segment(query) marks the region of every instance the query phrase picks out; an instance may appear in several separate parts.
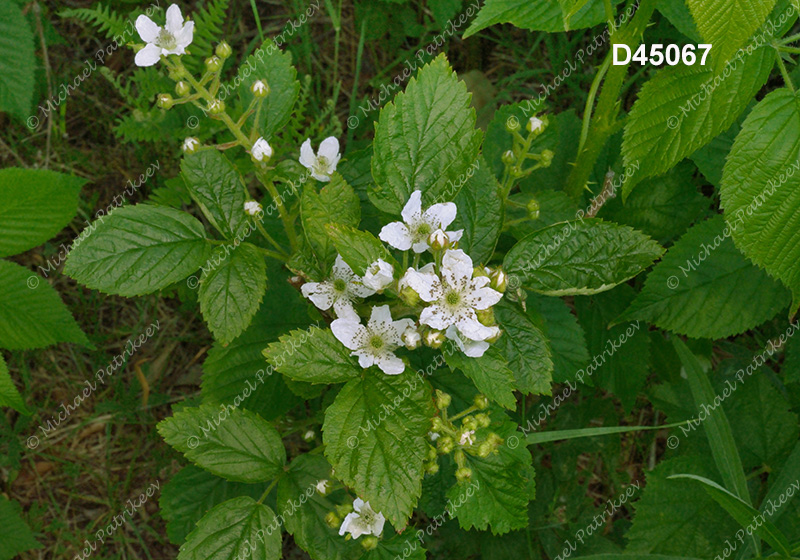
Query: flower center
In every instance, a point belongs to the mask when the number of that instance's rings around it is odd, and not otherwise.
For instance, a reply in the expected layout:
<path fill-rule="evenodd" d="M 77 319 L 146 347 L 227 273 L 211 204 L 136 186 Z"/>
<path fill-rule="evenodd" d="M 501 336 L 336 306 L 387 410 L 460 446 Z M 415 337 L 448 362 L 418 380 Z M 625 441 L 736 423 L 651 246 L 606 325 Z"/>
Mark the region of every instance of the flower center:
<path fill-rule="evenodd" d="M 382 349 L 384 345 L 383 339 L 380 336 L 374 335 L 369 339 L 369 345 L 372 349 L 377 351 Z"/>
<path fill-rule="evenodd" d="M 173 34 L 168 31 L 164 28 L 162 28 L 156 41 L 156 44 L 160 47 L 167 50 L 174 50 L 177 46 L 177 41 Z"/>
<path fill-rule="evenodd" d="M 347 284 L 345 280 L 340 278 L 334 280 L 333 285 L 334 290 L 341 293 L 346 291 L 346 288 Z"/>
<path fill-rule="evenodd" d="M 314 166 L 315 172 L 322 174 L 327 174 L 329 167 L 329 162 L 327 157 L 323 156 L 318 156 L 316 160 L 316 164 Z"/>
<path fill-rule="evenodd" d="M 451 306 L 455 306 L 459 304 L 461 300 L 461 297 L 459 293 L 455 291 L 451 291 L 446 294 L 445 299 L 446 303 Z"/>
<path fill-rule="evenodd" d="M 363 510 L 359 513 L 362 519 L 364 524 L 368 526 L 373 524 L 374 520 L 374 516 L 372 512 L 368 512 Z"/>
<path fill-rule="evenodd" d="M 429 224 L 422 222 L 417 228 L 417 236 L 420 238 L 426 238 L 431 232 L 431 228 Z"/>

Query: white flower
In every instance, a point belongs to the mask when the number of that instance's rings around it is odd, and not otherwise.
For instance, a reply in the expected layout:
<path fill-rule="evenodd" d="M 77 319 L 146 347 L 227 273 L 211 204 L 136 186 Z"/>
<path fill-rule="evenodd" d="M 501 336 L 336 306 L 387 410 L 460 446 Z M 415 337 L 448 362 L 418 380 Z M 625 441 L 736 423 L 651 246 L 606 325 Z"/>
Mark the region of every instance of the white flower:
<path fill-rule="evenodd" d="M 407 250 L 413 247 L 414 253 L 421 253 L 429 248 L 428 239 L 430 234 L 440 229 L 446 234 L 450 242 L 455 242 L 461 238 L 463 230 L 448 232 L 444 230 L 452 223 L 456 216 L 457 209 L 455 204 L 450 202 L 435 204 L 423 212 L 421 204 L 421 192 L 418 190 L 413 192 L 401 213 L 404 222 L 393 222 L 383 227 L 379 235 L 380 239 L 399 250 Z"/>
<path fill-rule="evenodd" d="M 244 210 L 248 215 L 254 216 L 261 212 L 262 208 L 261 204 L 255 201 L 246 201 L 244 204 Z"/>
<path fill-rule="evenodd" d="M 323 496 L 327 494 L 328 490 L 329 482 L 328 480 L 319 480 L 315 485 L 317 492 Z"/>
<path fill-rule="evenodd" d="M 393 266 L 382 259 L 378 259 L 367 268 L 363 280 L 363 284 L 379 293 L 393 282 L 394 276 Z"/>
<path fill-rule="evenodd" d="M 463 446 L 466 445 L 474 445 L 474 438 L 473 438 L 475 431 L 473 430 L 467 430 L 469 431 L 464 431 L 461 435 L 460 439 L 459 444 Z"/>
<path fill-rule="evenodd" d="M 269 87 L 264 81 L 260 80 L 256 80 L 251 86 L 251 90 L 253 94 L 257 97 L 265 97 L 269 92 Z"/>
<path fill-rule="evenodd" d="M 358 357 L 359 365 L 364 369 L 376 364 L 384 373 L 393 375 L 402 373 L 405 369 L 405 363 L 393 353 L 402 343 L 402 334 L 407 327 L 413 325 L 413 320 L 407 319 L 393 320 L 388 305 L 373 307 L 370 318 L 366 326 L 361 325 L 359 318 L 354 315 L 338 319 L 332 322 L 331 327 L 333 334 L 349 349 L 353 351 L 351 355 Z"/>
<path fill-rule="evenodd" d="M 482 325 L 477 319 L 476 310 L 487 309 L 501 300 L 502 294 L 488 287 L 490 278 L 483 276 L 473 278 L 473 262 L 462 250 L 447 250 L 442 258 L 441 271 L 442 279 L 431 273 L 424 273 L 410 269 L 405 275 L 408 283 L 419 295 L 422 300 L 432 304 L 423 309 L 420 318 L 421 323 L 438 330 L 444 330 L 452 326 L 456 326 L 461 335 L 472 341 L 483 341 L 497 334 L 496 329 Z"/>
<path fill-rule="evenodd" d="M 361 298 L 373 295 L 375 291 L 363 285 L 361 278 L 355 275 L 351 268 L 345 263 L 341 256 L 337 256 L 332 271 L 332 275 L 328 280 L 321 282 L 312 282 L 304 284 L 301 288 L 303 296 L 309 298 L 319 309 L 327 310 L 333 307 L 337 317 L 356 316 L 352 303 L 355 298 Z"/>
<path fill-rule="evenodd" d="M 354 512 L 349 513 L 345 518 L 339 530 L 339 535 L 343 536 L 347 531 L 356 539 L 362 535 L 367 535 L 371 534 L 378 537 L 381 535 L 385 521 L 385 519 L 382 513 L 376 513 L 371 507 L 369 502 L 365 502 L 359 498 L 356 498 L 353 504 Z"/>
<path fill-rule="evenodd" d="M 407 327 L 401 336 L 402 341 L 406 348 L 410 350 L 413 350 L 419 347 L 422 339 L 421 335 L 418 330 L 415 326 L 411 325 L 412 326 Z"/>
<path fill-rule="evenodd" d="M 184 141 L 182 148 L 185 153 L 191 154 L 195 152 L 199 148 L 200 144 L 199 140 L 194 137 L 187 137 Z"/>
<path fill-rule="evenodd" d="M 445 332 L 446 338 L 454 341 L 459 350 L 469 357 L 477 358 L 482 356 L 489 347 L 490 343 L 483 341 L 475 341 L 468 339 L 461 334 L 456 326 L 452 324 Z M 491 338 L 499 334 L 500 330 L 497 326 L 487 327 L 492 330 L 492 335 L 486 338 Z"/>
<path fill-rule="evenodd" d="M 331 180 L 331 176 L 335 171 L 340 158 L 338 138 L 333 137 L 328 137 L 320 144 L 317 155 L 315 155 L 309 138 L 301 145 L 299 162 L 305 167 L 311 171 L 311 176 L 320 181 L 327 182 Z"/>
<path fill-rule="evenodd" d="M 272 157 L 273 153 L 273 149 L 269 144 L 263 137 L 259 137 L 254 144 L 251 151 L 251 155 L 256 161 L 261 162 L 268 159 Z"/>
<path fill-rule="evenodd" d="M 428 435 L 431 441 L 434 442 L 440 437 L 440 434 L 435 432 L 428 432 Z"/>
<path fill-rule="evenodd" d="M 176 4 L 171 4 L 166 13 L 166 25 L 162 28 L 145 15 L 140 15 L 137 19 L 135 25 L 141 39 L 148 44 L 135 55 L 135 64 L 142 67 L 151 66 L 157 63 L 162 55 L 166 56 L 172 54 L 180 55 L 185 54 L 185 48 L 192 43 L 194 22 L 190 21 L 185 24 L 180 9 Z"/>

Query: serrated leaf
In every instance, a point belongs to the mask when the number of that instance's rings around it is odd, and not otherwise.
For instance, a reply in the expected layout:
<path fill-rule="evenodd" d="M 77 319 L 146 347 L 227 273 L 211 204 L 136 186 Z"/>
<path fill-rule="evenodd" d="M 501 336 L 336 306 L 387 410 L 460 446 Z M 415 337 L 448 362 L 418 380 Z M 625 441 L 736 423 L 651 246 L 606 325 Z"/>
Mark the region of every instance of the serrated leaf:
<path fill-rule="evenodd" d="M 510 23 L 517 27 L 534 31 L 560 32 L 566 30 L 565 23 L 565 15 L 562 11 L 560 3 L 552 0 L 486 0 L 478 15 L 464 34 L 464 39 L 490 26 L 501 23 Z M 586 27 L 591 27 L 600 23 L 604 20 L 604 10 L 602 2 L 590 2 L 577 11 L 569 20 L 569 29 L 578 29 Z"/>
<path fill-rule="evenodd" d="M 577 319 L 563 299 L 534 295 L 527 296 L 526 303 L 529 308 L 536 310 L 543 320 L 544 331 L 550 347 L 553 364 L 553 381 L 561 383 L 574 380 L 577 372 L 586 366 L 590 358 L 584 333 Z"/>
<path fill-rule="evenodd" d="M 305 185 L 301 201 L 301 218 L 306 239 L 319 262 L 321 270 L 328 270 L 334 261 L 336 254 L 336 250 L 325 227 L 329 224 L 338 224 L 353 227 L 358 227 L 361 216 L 361 205 L 358 197 L 352 188 L 337 172 L 332 177 L 331 181 L 323 186 L 317 194 L 314 184 L 310 182 Z"/>
<path fill-rule="evenodd" d="M 713 44 L 713 49 L 711 55 L 720 65 L 731 58 L 736 52 L 764 22 L 775 4 L 777 0 L 686 0 L 688 6 L 697 25 L 698 30 L 706 43 Z"/>
<path fill-rule="evenodd" d="M 201 279 L 198 294 L 201 312 L 215 338 L 224 344 L 228 344 L 248 327 L 260 304 L 266 289 L 266 265 L 263 256 L 256 247 L 248 243 L 242 243 L 229 252 L 227 247 L 217 249 L 212 259 L 219 257 L 222 263 Z"/>
<path fill-rule="evenodd" d="M 416 374 L 408 372 L 398 375 L 389 376 L 372 368 L 365 371 L 363 378 L 349 381 L 342 389 L 326 412 L 323 427 L 323 438 L 326 456 L 335 469 L 336 476 L 354 489 L 360 497 L 369 502 L 375 511 L 381 511 L 398 531 L 404 528 L 420 495 L 423 466 L 428 446 L 426 438 L 433 412 L 429 384 Z"/>
<path fill-rule="evenodd" d="M 745 110 L 736 122 L 726 131 L 716 137 L 709 143 L 692 154 L 691 161 L 695 164 L 707 181 L 719 189 L 721 183 L 726 159 L 732 148 L 735 140 L 741 130 L 741 126 L 749 112 Z"/>
<path fill-rule="evenodd" d="M 453 199 L 464 184 L 466 171 L 477 157 L 483 134 L 475 128 L 476 118 L 475 110 L 469 106 L 470 98 L 464 83 L 459 80 L 442 54 L 423 67 L 416 76 L 410 80 L 404 92 L 399 93 L 381 111 L 375 134 L 372 172 L 375 182 L 369 191 L 370 199 L 381 210 L 398 216 L 414 190 L 421 190 L 424 206 Z"/>
<path fill-rule="evenodd" d="M 790 303 L 790 295 L 786 289 L 744 258 L 730 239 L 731 229 L 720 215 L 695 226 L 679 239 L 649 274 L 642 290 L 618 321 L 645 320 L 663 329 L 696 338 L 720 339 L 739 334 L 756 326 L 771 318 Z M 738 303 L 735 307 L 731 305 L 732 300 Z"/>
<path fill-rule="evenodd" d="M 198 407 L 184 409 L 157 424 L 158 431 L 167 443 L 184 454 L 191 461 L 211 473 L 231 481 L 252 483 L 263 482 L 278 475 L 286 459 L 285 451 L 280 437 L 275 429 L 261 417 L 247 410 L 235 408 L 231 405 L 216 405 L 205 404 Z"/>
<path fill-rule="evenodd" d="M 368 266 L 380 258 L 394 266 L 395 261 L 381 241 L 368 232 L 358 230 L 352 227 L 335 224 L 329 224 L 326 229 L 342 259 L 349 265 L 356 275 L 363 276 Z"/>
<path fill-rule="evenodd" d="M 205 264 L 209 253 L 209 247 L 202 224 L 189 214 L 167 207 L 140 204 L 116 209 L 110 216 L 101 217 L 85 230 L 80 244 L 73 247 L 66 261 L 65 272 L 73 278 L 90 288 L 107 293 L 130 297 L 154 292 L 185 278 Z"/>
<path fill-rule="evenodd" d="M 534 470 L 531 464 L 533 458 L 525 445 L 513 449 L 507 445 L 500 445 L 497 454 L 491 454 L 486 458 L 466 454 L 467 465 L 472 471 L 472 476 L 469 482 L 454 485 L 447 493 L 452 506 L 451 514 L 456 516 L 462 529 L 490 530 L 496 535 L 525 527 L 528 523 L 528 504 L 535 496 Z M 515 433 L 516 427 L 509 422 L 494 431 L 505 440 Z"/>
<path fill-rule="evenodd" d="M 78 199 L 81 188 L 86 181 L 81 178 L 42 169 L 27 169 L 10 168 L 0 170 L 0 257 L 15 255 L 26 251 L 43 243 L 55 235 L 70 222 L 77 212 Z"/>
<path fill-rule="evenodd" d="M 444 353 L 445 361 L 451 368 L 460 370 L 473 381 L 478 390 L 492 400 L 509 409 L 514 409 L 516 405 L 516 399 L 514 394 L 515 382 L 514 373 L 510 370 L 505 358 L 496 346 L 492 346 L 479 358 L 469 357 L 459 351 L 452 345 Z"/>
<path fill-rule="evenodd" d="M 227 501 L 214 507 L 197 523 L 197 527 L 187 538 L 178 555 L 178 560 L 235 560 L 241 558 L 252 558 L 256 560 L 278 560 L 282 553 L 280 525 L 274 513 L 268 506 L 256 502 L 253 498 L 242 496 Z"/>
<path fill-rule="evenodd" d="M 262 495 L 267 486 L 263 484 L 247 484 L 227 481 L 192 465 L 188 465 L 175 474 L 162 490 L 159 505 L 162 517 L 167 521 L 166 530 L 172 544 L 181 545 L 194 528 L 196 523 L 212 508 L 232 498 L 245 495 L 257 500 Z"/>
<path fill-rule="evenodd" d="M 248 120 L 254 130 L 258 130 L 260 135 L 268 140 L 286 125 L 290 118 L 300 90 L 300 83 L 296 80 L 297 73 L 292 63 L 292 54 L 280 50 L 273 39 L 267 39 L 240 67 L 238 74 L 231 83 L 222 88 L 219 98 L 224 99 L 238 88 L 238 94 L 243 106 L 248 108 L 254 97 L 250 88 L 256 80 L 265 80 L 270 88 L 270 93 L 263 100 L 261 110 L 256 112 L 257 117 L 252 115 Z"/>
<path fill-rule="evenodd" d="M 361 368 L 357 366 L 349 351 L 333 334 L 330 329 L 323 329 L 313 326 L 306 330 L 296 330 L 280 337 L 279 341 L 271 344 L 264 351 L 265 358 L 276 370 L 294 380 L 312 383 L 336 383 L 349 381 L 360 374 Z"/>
<path fill-rule="evenodd" d="M 338 534 L 338 530 L 329 526 L 325 520 L 326 515 L 336 507 L 336 502 L 316 491 L 316 484 L 322 480 L 329 480 L 331 476 L 331 467 L 325 458 L 319 455 L 304 454 L 297 457 L 291 462 L 285 475 L 279 480 L 277 488 L 277 506 L 279 514 L 284 517 L 286 530 L 293 536 L 296 543 L 315 560 L 352 560 L 361 556 L 364 549 L 354 540 L 346 540 Z"/>
<path fill-rule="evenodd" d="M 507 254 L 504 260 L 504 267 L 509 275 L 517 276 L 522 284 L 536 292 L 551 296 L 595 294 L 608 290 L 640 273 L 662 255 L 663 249 L 647 236 L 631 228 L 595 219 L 587 219 L 548 226 L 523 238 Z"/>
<path fill-rule="evenodd" d="M 737 246 L 750 259 L 792 290 L 794 299 L 793 310 L 800 306 L 800 239 L 798 232 L 800 225 L 800 166 L 797 155 L 800 148 L 800 97 L 785 88 L 770 93 L 756 106 L 746 119 L 729 155 L 724 171 L 720 190 L 722 207 L 729 222 L 737 227 L 733 232 L 733 238 Z"/>
<path fill-rule="evenodd" d="M 459 247 L 463 250 L 477 263 L 488 263 L 492 256 L 502 229 L 504 216 L 503 203 L 499 193 L 499 185 L 482 157 L 467 171 L 474 170 L 464 186 L 454 199 L 458 210 L 456 219 L 449 230 L 464 229 L 463 235 L 459 241 Z"/>
<path fill-rule="evenodd" d="M 206 149 L 190 155 L 186 155 L 181 162 L 181 170 L 186 187 L 192 198 L 215 229 L 227 238 L 232 239 L 247 221 L 247 215 L 244 210 L 246 188 L 240 174 L 224 155 L 215 149 Z"/>
<path fill-rule="evenodd" d="M 13 2 L 1 2 L 0 7 L 0 111 L 8 112 L 23 122 L 32 117 L 31 112 L 32 96 L 35 89 L 35 71 L 37 67 L 34 45 L 34 36 L 28 23 L 18 6 Z"/>
<path fill-rule="evenodd" d="M 378 546 L 374 549 L 369 551 L 361 557 L 361 560 L 396 560 L 399 558 L 411 560 L 426 560 L 426 551 L 419 542 L 419 537 L 414 534 L 397 534 L 389 538 L 384 538 L 379 541 Z"/>
<path fill-rule="evenodd" d="M 34 549 L 41 549 L 42 545 L 36 541 L 30 529 L 20 515 L 21 509 L 20 505 L 7 499 L 4 495 L 0 495 L 0 538 L 4 546 L 0 550 L 0 560 L 10 560 L 16 557 L 19 553 Z"/>
<path fill-rule="evenodd" d="M 61 342 L 72 342 L 91 348 L 92 346 L 55 290 L 45 281 L 27 269 L 9 261 L 0 260 L 0 347 L 12 350 L 21 350 L 46 347 Z"/>
<path fill-rule="evenodd" d="M 553 371 L 550 344 L 544 332 L 544 321 L 531 309 L 524 311 L 517 305 L 502 300 L 493 308 L 498 324 L 504 332 L 497 344 L 499 348 L 503 348 L 509 367 L 513 373 L 517 389 L 524 393 L 550 395 Z"/>
<path fill-rule="evenodd" d="M 0 355 L 0 406 L 5 407 L 10 407 L 24 415 L 31 415 L 30 411 L 27 408 L 21 395 L 14 384 L 7 365 L 2 355 Z"/>
<path fill-rule="evenodd" d="M 638 182 L 648 177 L 660 175 L 730 128 L 768 79 L 775 60 L 775 50 L 768 45 L 756 49 L 742 60 L 715 72 L 711 64 L 662 68 L 643 86 L 627 120 L 622 149 L 626 165 L 642 162 L 642 169 L 635 179 L 627 182 L 623 187 L 623 197 L 627 196 Z M 727 70 L 728 76 L 722 79 Z"/>

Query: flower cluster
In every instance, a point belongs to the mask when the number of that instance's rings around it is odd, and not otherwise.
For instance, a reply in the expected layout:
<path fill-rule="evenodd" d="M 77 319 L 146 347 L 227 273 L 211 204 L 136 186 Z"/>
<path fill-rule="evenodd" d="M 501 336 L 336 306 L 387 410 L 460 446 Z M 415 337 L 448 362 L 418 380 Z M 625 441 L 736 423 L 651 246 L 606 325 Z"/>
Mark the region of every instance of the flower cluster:
<path fill-rule="evenodd" d="M 423 210 L 420 191 L 414 191 L 401 213 L 403 220 L 385 225 L 379 235 L 380 239 L 395 249 L 405 252 L 404 261 L 408 258 L 408 250 L 413 251 L 416 266 L 407 268 L 400 276 L 395 274 L 395 266 L 381 258 L 369 265 L 363 277 L 358 276 L 339 255 L 327 280 L 303 284 L 301 290 L 321 311 L 333 310 L 336 318 L 331 325 L 332 332 L 358 359 L 360 365 L 365 368 L 375 365 L 388 374 L 401 374 L 406 368 L 405 362 L 394 353 L 402 346 L 412 351 L 422 344 L 438 349 L 448 339 L 468 357 L 480 357 L 502 332 L 495 324 L 491 308 L 501 300 L 507 282 L 503 271 L 473 266 L 472 258 L 456 247 L 463 231 L 446 231 L 458 213 L 453 202 L 437 203 Z M 356 310 L 362 299 L 375 294 L 386 294 L 394 299 L 385 304 L 372 306 L 365 325 Z M 419 262 L 425 252 L 431 253 L 432 261 L 419 267 Z M 394 319 L 393 314 L 416 315 L 416 319 L 406 318 Z"/>

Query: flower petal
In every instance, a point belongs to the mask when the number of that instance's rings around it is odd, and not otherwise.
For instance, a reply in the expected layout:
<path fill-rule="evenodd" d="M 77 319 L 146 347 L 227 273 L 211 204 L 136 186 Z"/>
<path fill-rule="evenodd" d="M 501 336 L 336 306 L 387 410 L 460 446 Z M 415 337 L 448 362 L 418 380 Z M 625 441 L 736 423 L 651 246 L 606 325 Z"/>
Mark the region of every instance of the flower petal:
<path fill-rule="evenodd" d="M 340 278 L 348 280 L 355 275 L 350 267 L 338 253 L 332 268 L 332 273 L 334 278 Z"/>
<path fill-rule="evenodd" d="M 372 330 L 384 330 L 389 328 L 393 322 L 389 305 L 384 305 L 382 306 L 376 306 L 372 308 L 370 318 L 368 322 L 368 327 Z"/>
<path fill-rule="evenodd" d="M 394 248 L 405 251 L 412 247 L 412 238 L 408 227 L 403 223 L 398 221 L 387 224 L 381 230 L 379 234 L 379 239 L 380 239 Z"/>
<path fill-rule="evenodd" d="M 367 353 L 353 352 L 353 355 L 358 356 L 358 361 L 360 366 L 364 369 L 368 368 L 375 364 L 376 361 L 374 356 Z"/>
<path fill-rule="evenodd" d="M 488 327 L 482 324 L 478 321 L 474 311 L 470 309 L 468 314 L 459 317 L 456 323 L 461 334 L 467 338 L 474 341 L 482 341 L 497 335 L 498 327 Z"/>
<path fill-rule="evenodd" d="M 357 317 L 357 315 L 351 301 L 345 297 L 340 297 L 334 301 L 333 307 L 336 314 L 337 318 L 348 318 Z"/>
<path fill-rule="evenodd" d="M 391 375 L 402 374 L 405 369 L 405 363 L 391 352 L 386 353 L 375 357 L 374 363 L 386 374 Z M 382 530 L 382 523 L 381 528 Z"/>
<path fill-rule="evenodd" d="M 339 154 L 340 147 L 338 139 L 332 136 L 323 140 L 320 145 L 316 155 L 324 157 L 331 163 L 332 167 L 331 171 L 333 171 L 340 158 L 340 152 Z"/>
<path fill-rule="evenodd" d="M 377 513 L 372 528 L 372 533 L 379 538 L 382 533 L 384 526 L 385 522 L 385 518 L 382 513 Z"/>
<path fill-rule="evenodd" d="M 355 317 L 349 317 L 335 319 L 331 324 L 331 329 L 335 337 L 347 348 L 351 350 L 356 350 L 362 347 L 363 338 L 366 336 L 366 330 Z"/>
<path fill-rule="evenodd" d="M 147 43 L 154 43 L 158 37 L 160 32 L 160 27 L 148 17 L 142 14 L 138 16 L 135 25 L 141 39 Z"/>
<path fill-rule="evenodd" d="M 422 214 L 421 199 L 421 191 L 415 190 L 411 195 L 408 201 L 402 210 L 401 215 L 406 223 L 410 224 L 420 219 Z"/>
<path fill-rule="evenodd" d="M 302 285 L 301 290 L 302 294 L 313 302 L 316 307 L 323 310 L 328 310 L 334 303 L 335 299 L 335 293 L 332 286 L 329 282 L 323 282 L 319 283 L 307 283 Z"/>
<path fill-rule="evenodd" d="M 442 259 L 442 276 L 446 283 L 455 286 L 461 284 L 464 280 L 472 279 L 473 269 L 473 263 L 470 257 L 462 250 L 447 250 Z"/>
<path fill-rule="evenodd" d="M 353 507 L 355 511 L 360 513 L 362 511 L 362 507 L 366 504 L 365 503 L 362 499 L 357 497 L 355 499 L 353 503 Z"/>
<path fill-rule="evenodd" d="M 470 305 L 476 309 L 480 310 L 484 310 L 498 303 L 502 299 L 503 294 L 495 290 L 487 287 L 477 289 L 473 289 L 467 296 Z"/>
<path fill-rule="evenodd" d="M 433 274 L 420 273 L 412 268 L 409 268 L 405 276 L 405 281 L 411 288 L 417 292 L 422 300 L 426 302 L 432 302 L 438 300 L 442 294 L 442 287 L 439 278 Z"/>
<path fill-rule="evenodd" d="M 158 62 L 161 56 L 162 49 L 152 43 L 149 43 L 142 49 L 136 53 L 135 59 L 135 63 L 137 66 L 144 67 L 152 66 Z"/>
<path fill-rule="evenodd" d="M 190 21 L 183 25 L 182 29 L 176 38 L 178 45 L 183 49 L 191 44 L 193 40 L 193 36 L 194 22 Z"/>
<path fill-rule="evenodd" d="M 312 169 L 316 163 L 316 157 L 312 148 L 310 139 L 308 139 L 301 145 L 300 152 L 300 156 L 299 161 L 302 165 L 308 169 Z"/>
<path fill-rule="evenodd" d="M 422 253 L 429 249 L 429 245 L 427 239 L 413 244 L 412 248 L 415 253 Z"/>
<path fill-rule="evenodd" d="M 449 231 L 445 232 L 447 235 L 451 243 L 460 240 L 463 234 L 464 230 L 460 229 L 461 230 Z"/>
<path fill-rule="evenodd" d="M 167 31 L 177 38 L 178 35 L 182 32 L 183 24 L 183 18 L 179 6 L 176 4 L 172 4 L 168 9 L 166 13 L 166 22 L 165 27 Z"/>
<path fill-rule="evenodd" d="M 456 205 L 451 202 L 447 202 L 433 205 L 426 210 L 423 215 L 423 220 L 427 223 L 431 224 L 432 229 L 446 229 L 455 219 L 457 211 Z"/>
<path fill-rule="evenodd" d="M 420 323 L 427 325 L 436 330 L 444 330 L 456 322 L 455 316 L 444 308 L 435 304 L 424 308 L 420 316 Z"/>

